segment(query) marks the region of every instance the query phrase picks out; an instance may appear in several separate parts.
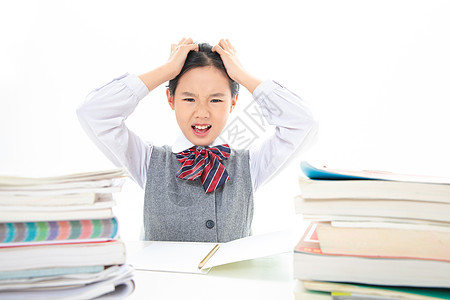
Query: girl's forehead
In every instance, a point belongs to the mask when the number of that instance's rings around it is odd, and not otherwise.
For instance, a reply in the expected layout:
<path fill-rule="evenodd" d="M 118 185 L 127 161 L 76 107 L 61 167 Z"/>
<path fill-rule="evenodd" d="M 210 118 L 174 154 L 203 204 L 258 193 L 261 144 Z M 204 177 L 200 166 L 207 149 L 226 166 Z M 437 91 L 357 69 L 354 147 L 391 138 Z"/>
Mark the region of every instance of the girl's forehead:
<path fill-rule="evenodd" d="M 200 67 L 192 69 L 188 71 L 180 77 L 177 88 L 175 94 L 189 93 L 199 95 L 205 95 L 218 94 L 231 95 L 231 91 L 229 81 L 229 79 L 224 72 L 212 66 L 206 67 Z"/>

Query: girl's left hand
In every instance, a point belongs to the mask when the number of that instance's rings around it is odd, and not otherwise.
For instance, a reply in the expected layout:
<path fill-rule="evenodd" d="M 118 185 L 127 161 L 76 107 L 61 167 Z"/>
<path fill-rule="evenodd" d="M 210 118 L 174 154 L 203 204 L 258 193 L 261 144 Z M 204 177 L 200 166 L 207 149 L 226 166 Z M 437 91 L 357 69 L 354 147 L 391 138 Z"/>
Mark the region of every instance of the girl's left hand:
<path fill-rule="evenodd" d="M 236 50 L 233 46 L 228 39 L 221 39 L 219 43 L 212 48 L 212 51 L 218 53 L 222 59 L 224 65 L 227 70 L 228 76 L 235 81 L 239 83 L 239 75 L 244 70 L 236 54 Z"/>
<path fill-rule="evenodd" d="M 217 52 L 221 57 L 230 78 L 239 83 L 240 75 L 245 72 L 236 54 L 236 50 L 235 49 L 228 39 L 221 39 L 219 43 L 212 48 L 212 52 Z"/>
<path fill-rule="evenodd" d="M 235 49 L 228 39 L 221 39 L 219 43 L 212 48 L 212 52 L 217 52 L 221 57 L 224 64 L 229 77 L 238 83 L 244 85 L 251 93 L 261 81 L 253 77 L 248 73 L 244 69 L 239 60 L 236 54 L 236 50 Z"/>

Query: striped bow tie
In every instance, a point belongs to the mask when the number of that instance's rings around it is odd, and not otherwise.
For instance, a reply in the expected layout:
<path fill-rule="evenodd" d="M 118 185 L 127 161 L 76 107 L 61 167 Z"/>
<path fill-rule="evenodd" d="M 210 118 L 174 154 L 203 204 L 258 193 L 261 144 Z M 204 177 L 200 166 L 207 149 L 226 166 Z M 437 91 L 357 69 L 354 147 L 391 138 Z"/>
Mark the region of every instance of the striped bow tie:
<path fill-rule="evenodd" d="M 194 146 L 177 154 L 177 159 L 182 165 L 176 174 L 179 178 L 187 180 L 194 180 L 200 177 L 205 191 L 207 193 L 214 191 L 225 183 L 229 178 L 227 171 L 220 161 L 225 160 L 230 156 L 231 151 L 228 144 L 218 145 L 219 146 L 210 147 Z"/>

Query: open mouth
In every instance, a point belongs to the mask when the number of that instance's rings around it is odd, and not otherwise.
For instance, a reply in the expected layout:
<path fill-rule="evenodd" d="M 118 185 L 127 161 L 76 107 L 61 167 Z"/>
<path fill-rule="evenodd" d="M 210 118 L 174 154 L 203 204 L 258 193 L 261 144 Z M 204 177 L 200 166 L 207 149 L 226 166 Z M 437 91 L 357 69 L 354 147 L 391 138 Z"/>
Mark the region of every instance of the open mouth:
<path fill-rule="evenodd" d="M 213 126 L 211 125 L 193 125 L 191 126 L 195 134 L 199 135 L 203 135 L 207 133 L 210 129 Z"/>

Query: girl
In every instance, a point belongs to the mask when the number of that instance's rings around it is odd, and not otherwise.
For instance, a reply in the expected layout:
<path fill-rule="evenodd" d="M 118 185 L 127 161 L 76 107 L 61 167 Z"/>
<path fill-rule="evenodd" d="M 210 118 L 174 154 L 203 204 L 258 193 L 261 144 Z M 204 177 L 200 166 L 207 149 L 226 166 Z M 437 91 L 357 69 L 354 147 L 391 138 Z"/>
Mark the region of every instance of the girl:
<path fill-rule="evenodd" d="M 282 86 L 271 80 L 262 81 L 248 73 L 239 62 L 233 45 L 227 40 L 222 40 L 213 47 L 207 44 L 195 44 L 191 38 L 184 38 L 178 44 L 172 44 L 171 54 L 167 62 L 154 70 L 139 76 L 126 74 L 98 89 L 93 90 L 77 111 L 80 122 L 89 136 L 110 160 L 117 166 L 126 167 L 132 178 L 145 190 L 144 213 L 145 240 L 187 241 L 196 242 L 224 242 L 249 236 L 253 214 L 253 194 L 304 142 L 306 137 L 315 130 L 315 122 L 305 103 L 297 96 Z M 140 101 L 151 91 L 169 80 L 166 93 L 169 105 L 174 112 L 181 134 L 171 147 L 147 144 L 126 127 L 124 121 L 134 110 Z M 239 84 L 248 89 L 260 107 L 269 124 L 277 126 L 275 134 L 260 145 L 247 150 L 229 149 L 227 145 L 217 145 L 217 140 L 237 102 Z"/>

